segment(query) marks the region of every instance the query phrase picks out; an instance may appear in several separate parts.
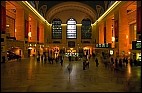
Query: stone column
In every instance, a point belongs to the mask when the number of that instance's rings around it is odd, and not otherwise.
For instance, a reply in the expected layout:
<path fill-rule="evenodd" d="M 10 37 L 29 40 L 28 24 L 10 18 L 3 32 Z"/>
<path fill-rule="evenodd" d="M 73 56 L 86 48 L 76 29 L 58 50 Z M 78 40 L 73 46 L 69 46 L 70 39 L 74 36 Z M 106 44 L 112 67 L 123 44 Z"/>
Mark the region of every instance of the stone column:
<path fill-rule="evenodd" d="M 127 16 L 127 6 L 123 5 L 125 6 L 120 7 L 119 14 L 119 40 L 118 38 L 119 46 L 119 54 L 122 56 L 124 56 L 123 53 L 126 54 L 128 54 L 129 50 L 129 28 Z"/>
<path fill-rule="evenodd" d="M 75 43 L 77 51 L 78 53 L 79 51 L 79 47 L 81 44 L 81 25 L 77 25 L 77 34 L 76 45 Z"/>
<path fill-rule="evenodd" d="M 115 44 L 114 47 L 115 45 L 114 55 L 119 56 L 120 52 L 119 54 L 119 41 L 118 43 L 119 35 L 119 11 L 115 11 L 114 14 L 114 31 L 115 35 L 114 33 L 115 40 Z"/>
<path fill-rule="evenodd" d="M 99 42 L 99 34 L 100 36 L 99 31 L 99 27 L 98 22 L 97 24 L 93 26 L 93 34 L 91 35 L 94 35 L 95 44 L 100 43 Z M 96 46 L 97 45 L 95 45 L 95 46 Z"/>
<path fill-rule="evenodd" d="M 39 27 L 39 41 L 40 43 L 44 43 L 44 29 L 43 24 L 40 24 Z"/>
<path fill-rule="evenodd" d="M 3 1 L 1 3 L 1 33 L 4 34 L 5 34 L 6 28 L 6 3 L 7 2 Z"/>
<path fill-rule="evenodd" d="M 106 43 L 106 19 L 104 22 L 104 43 Z"/>
<path fill-rule="evenodd" d="M 67 25 L 63 24 L 65 25 L 62 25 L 62 41 L 61 41 L 63 45 L 65 48 L 66 49 L 68 47 L 68 43 L 66 37 L 66 29 Z M 67 51 L 65 51 L 65 52 L 66 52 Z"/>
<path fill-rule="evenodd" d="M 111 29 L 112 25 L 112 17 L 110 17 L 106 19 L 106 43 L 112 43 L 112 27 Z"/>
<path fill-rule="evenodd" d="M 142 9 L 141 5 L 141 1 L 136 1 L 137 3 L 137 15 L 136 19 L 137 25 L 137 40 L 140 40 L 141 42 L 141 30 L 142 32 L 141 25 L 142 25 L 141 22 L 141 7 Z"/>
<path fill-rule="evenodd" d="M 32 38 L 31 36 L 31 42 L 35 42 L 36 44 L 37 40 L 37 20 L 36 19 L 32 17 L 31 22 L 31 34 Z"/>
<path fill-rule="evenodd" d="M 99 44 L 104 44 L 104 22 L 102 21 L 103 22 L 99 24 Z"/>
<path fill-rule="evenodd" d="M 6 38 L 6 2 L 5 1 L 1 1 L 1 13 L 0 11 L 1 18 L 1 62 L 3 62 L 4 60 L 2 59 L 3 55 L 5 57 L 5 61 L 7 60 L 7 56 L 6 49 L 7 51 Z"/>
<path fill-rule="evenodd" d="M 25 23 L 24 16 L 24 9 L 16 9 L 16 26 L 15 24 L 16 28 L 16 33 L 15 31 L 16 40 L 24 41 L 25 36 L 23 35 L 25 35 L 24 32 L 25 28 L 25 24 L 24 21 Z"/>

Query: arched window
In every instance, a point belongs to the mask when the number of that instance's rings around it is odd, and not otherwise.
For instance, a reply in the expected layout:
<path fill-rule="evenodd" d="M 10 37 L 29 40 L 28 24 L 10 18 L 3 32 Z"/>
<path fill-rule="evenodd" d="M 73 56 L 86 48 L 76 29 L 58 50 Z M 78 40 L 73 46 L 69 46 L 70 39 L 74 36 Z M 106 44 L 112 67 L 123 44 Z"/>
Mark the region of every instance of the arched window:
<path fill-rule="evenodd" d="M 67 22 L 67 38 L 70 39 L 71 38 L 72 39 L 77 38 L 76 31 L 76 21 L 72 18 L 70 18 Z"/>
<path fill-rule="evenodd" d="M 81 39 L 91 39 L 92 33 L 91 27 L 91 23 L 90 19 L 84 19 L 82 20 L 81 33 Z"/>
<path fill-rule="evenodd" d="M 54 19 L 52 22 L 52 39 L 62 39 L 62 28 L 61 23 L 62 23 L 60 19 Z"/>

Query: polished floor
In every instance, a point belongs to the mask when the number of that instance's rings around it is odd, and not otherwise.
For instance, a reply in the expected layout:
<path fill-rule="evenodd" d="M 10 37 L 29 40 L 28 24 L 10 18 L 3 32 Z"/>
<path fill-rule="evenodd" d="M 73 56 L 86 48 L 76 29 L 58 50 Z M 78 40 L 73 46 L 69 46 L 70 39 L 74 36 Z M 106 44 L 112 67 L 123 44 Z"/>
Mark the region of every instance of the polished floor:
<path fill-rule="evenodd" d="M 21 62 L 17 61 L 13 61 L 4 63 L 1 63 L 1 92 L 141 92 L 141 66 L 137 66 L 131 67 L 128 64 L 128 67 L 124 67 L 122 71 L 115 72 L 110 70 L 109 68 L 105 68 L 104 64 L 102 63 L 100 57 L 99 60 L 99 67 L 96 67 L 96 65 L 93 59 L 90 59 L 90 65 L 89 69 L 83 70 L 82 64 L 82 60 L 80 61 L 73 61 L 69 64 L 68 58 L 64 58 L 64 63 L 62 67 L 59 62 L 57 65 L 55 62 L 52 64 L 41 62 L 37 62 L 36 59 L 32 58 L 27 58 L 29 59 L 22 59 Z M 72 68 L 70 75 L 69 72 L 68 67 Z"/>

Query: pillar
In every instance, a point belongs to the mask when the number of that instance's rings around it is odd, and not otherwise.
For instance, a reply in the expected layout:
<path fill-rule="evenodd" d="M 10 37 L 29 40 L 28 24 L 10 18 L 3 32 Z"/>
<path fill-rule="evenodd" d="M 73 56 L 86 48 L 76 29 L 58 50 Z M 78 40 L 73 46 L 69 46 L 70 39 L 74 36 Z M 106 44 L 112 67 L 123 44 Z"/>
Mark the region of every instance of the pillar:
<path fill-rule="evenodd" d="M 104 23 L 103 20 L 101 24 L 99 24 L 99 44 L 104 44 Z"/>
<path fill-rule="evenodd" d="M 68 47 L 68 43 L 66 37 L 66 26 L 68 25 L 62 25 L 62 41 L 61 42 L 65 48 L 66 49 Z M 65 52 L 66 52 L 67 51 L 65 51 Z"/>
<path fill-rule="evenodd" d="M 106 20 L 106 43 L 112 43 L 112 27 L 111 29 L 112 25 L 112 17 L 108 17 Z"/>
<path fill-rule="evenodd" d="M 15 28 L 16 31 L 15 32 L 16 40 L 24 41 L 25 35 L 24 37 L 25 33 L 24 35 L 25 25 L 24 21 L 25 23 L 24 18 L 24 9 L 16 9 L 16 26 L 15 24 L 16 28 L 15 26 L 16 30 Z"/>
<path fill-rule="evenodd" d="M 136 1 L 137 3 L 137 15 L 136 19 L 137 25 L 137 40 L 140 40 L 141 42 L 141 30 L 142 32 L 141 28 L 141 24 L 142 26 L 141 21 L 141 7 L 142 9 L 141 5 L 141 1 Z"/>
<path fill-rule="evenodd" d="M 127 16 L 127 6 L 123 5 L 125 6 L 120 7 L 119 14 L 119 40 L 118 38 L 119 46 L 119 54 L 122 56 L 124 56 L 124 54 L 128 54 L 129 50 L 129 28 Z"/>
<path fill-rule="evenodd" d="M 4 56 L 6 60 L 7 59 L 7 55 L 6 52 L 7 48 L 6 43 L 6 2 L 5 1 L 1 1 L 1 13 L 0 11 L 1 15 L 0 13 L 1 16 L 1 62 L 5 61 L 2 59 L 3 55 Z"/>

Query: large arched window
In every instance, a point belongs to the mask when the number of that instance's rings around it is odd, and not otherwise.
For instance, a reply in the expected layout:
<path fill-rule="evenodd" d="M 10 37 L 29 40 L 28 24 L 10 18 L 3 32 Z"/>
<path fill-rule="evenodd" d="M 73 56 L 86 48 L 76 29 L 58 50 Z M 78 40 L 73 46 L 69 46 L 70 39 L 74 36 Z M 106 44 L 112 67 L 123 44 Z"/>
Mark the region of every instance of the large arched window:
<path fill-rule="evenodd" d="M 52 39 L 62 39 L 62 28 L 61 23 L 62 23 L 60 19 L 54 19 L 52 22 Z"/>
<path fill-rule="evenodd" d="M 83 19 L 82 21 L 81 34 L 81 39 L 91 39 L 92 33 L 91 27 L 91 23 L 90 19 Z"/>
<path fill-rule="evenodd" d="M 76 21 L 72 18 L 70 18 L 67 22 L 67 38 L 70 39 L 71 38 L 72 39 L 77 38 L 76 31 Z"/>

